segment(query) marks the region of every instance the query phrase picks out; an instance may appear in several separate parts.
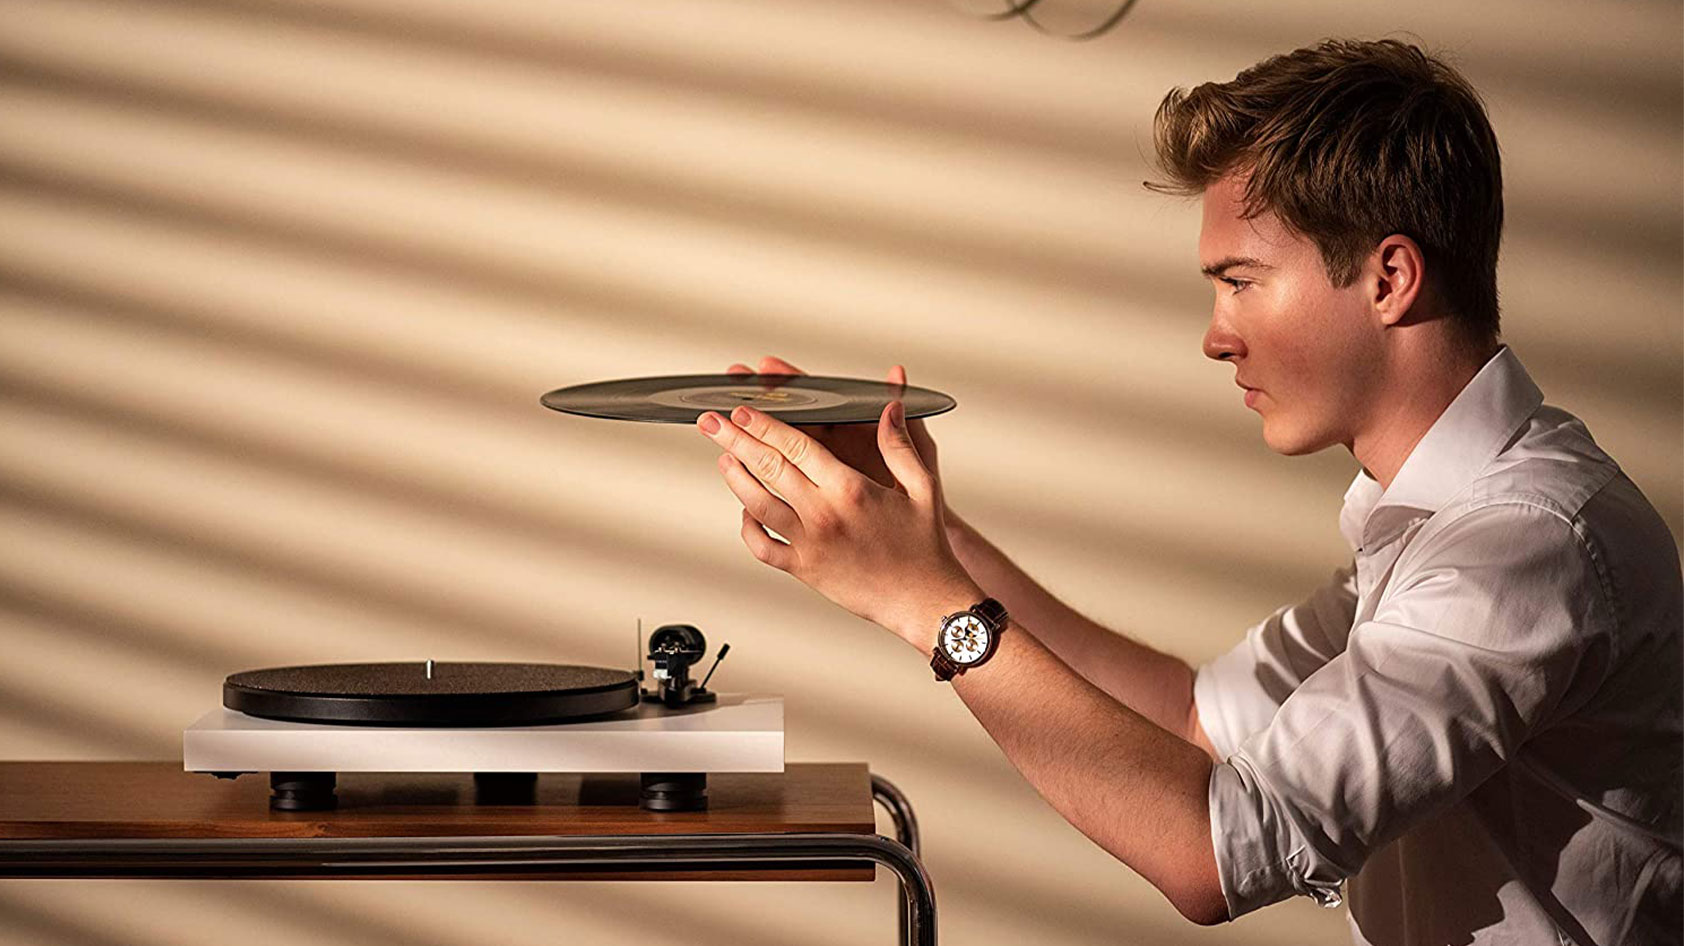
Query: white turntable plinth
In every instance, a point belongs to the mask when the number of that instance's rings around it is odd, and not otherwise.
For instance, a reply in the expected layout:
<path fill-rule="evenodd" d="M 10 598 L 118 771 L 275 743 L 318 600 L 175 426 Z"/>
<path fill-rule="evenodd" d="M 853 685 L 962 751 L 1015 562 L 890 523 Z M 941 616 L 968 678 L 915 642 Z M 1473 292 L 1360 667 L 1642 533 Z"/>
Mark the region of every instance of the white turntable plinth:
<path fill-rule="evenodd" d="M 781 772 L 784 768 L 783 698 L 774 696 L 721 694 L 717 702 L 672 711 L 650 701 L 606 720 L 553 725 L 467 728 L 322 724 L 264 719 L 221 708 L 208 713 L 183 732 L 184 770 L 196 772 L 569 772 Z"/>

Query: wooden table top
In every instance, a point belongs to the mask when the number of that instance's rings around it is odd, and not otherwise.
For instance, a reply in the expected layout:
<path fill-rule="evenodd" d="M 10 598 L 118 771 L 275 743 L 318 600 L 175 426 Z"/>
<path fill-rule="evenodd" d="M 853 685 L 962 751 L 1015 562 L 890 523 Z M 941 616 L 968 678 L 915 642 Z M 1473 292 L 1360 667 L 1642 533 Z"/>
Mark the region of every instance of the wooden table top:
<path fill-rule="evenodd" d="M 865 763 L 789 764 L 783 773 L 715 773 L 708 778 L 709 809 L 697 812 L 650 812 L 637 806 L 641 786 L 637 774 L 583 775 L 545 773 L 538 778 L 534 805 L 476 805 L 473 778 L 466 774 L 344 773 L 338 777 L 339 807 L 331 811 L 287 812 L 270 810 L 267 774 L 248 774 L 232 780 L 183 771 L 179 762 L 0 762 L 0 840 L 183 838 L 391 838 L 823 832 L 876 834 L 869 772 Z M 754 879 L 870 879 L 875 871 L 866 866 L 825 872 L 793 871 Z M 650 875 L 646 879 L 686 879 L 674 874 Z"/>

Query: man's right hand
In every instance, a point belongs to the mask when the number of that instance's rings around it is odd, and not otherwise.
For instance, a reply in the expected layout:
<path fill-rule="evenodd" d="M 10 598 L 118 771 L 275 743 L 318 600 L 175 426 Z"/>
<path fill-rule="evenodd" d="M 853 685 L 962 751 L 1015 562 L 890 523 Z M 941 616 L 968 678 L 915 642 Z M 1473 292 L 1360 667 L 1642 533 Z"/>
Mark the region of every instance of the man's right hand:
<path fill-rule="evenodd" d="M 884 462 L 877 440 L 877 425 L 873 423 L 799 426 L 801 430 L 814 438 L 844 462 L 881 485 L 890 488 L 900 488 Z M 908 419 L 907 428 L 924 464 L 939 482 L 940 477 L 937 461 L 937 448 L 922 419 Z M 802 375 L 807 373 L 778 357 L 767 356 L 761 359 L 758 373 Z M 888 371 L 887 382 L 893 384 L 906 384 L 905 368 L 897 364 Z M 727 369 L 727 374 L 755 374 L 755 370 L 738 362 Z"/>

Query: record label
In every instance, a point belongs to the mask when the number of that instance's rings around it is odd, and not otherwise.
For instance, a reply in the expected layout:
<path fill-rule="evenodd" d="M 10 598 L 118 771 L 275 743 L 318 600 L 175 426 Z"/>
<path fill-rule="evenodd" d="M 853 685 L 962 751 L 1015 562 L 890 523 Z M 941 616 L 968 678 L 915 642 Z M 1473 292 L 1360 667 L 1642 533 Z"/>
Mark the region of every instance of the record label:
<path fill-rule="evenodd" d="M 808 390 L 789 387 L 757 391 L 723 390 L 715 386 L 698 386 L 657 392 L 648 396 L 651 403 L 667 407 L 690 408 L 728 412 L 740 404 L 746 404 L 769 413 L 803 409 L 825 410 L 838 408 L 850 403 L 845 395 L 830 391 Z"/>

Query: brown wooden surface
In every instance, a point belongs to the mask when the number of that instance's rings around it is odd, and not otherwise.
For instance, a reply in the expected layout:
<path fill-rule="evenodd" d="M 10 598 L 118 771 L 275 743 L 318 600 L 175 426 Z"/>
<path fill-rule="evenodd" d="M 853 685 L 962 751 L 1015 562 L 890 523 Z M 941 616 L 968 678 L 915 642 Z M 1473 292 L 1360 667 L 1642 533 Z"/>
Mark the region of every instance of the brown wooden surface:
<path fill-rule="evenodd" d="M 710 774 L 707 812 L 648 812 L 638 807 L 639 777 L 635 774 L 591 775 L 545 774 L 539 776 L 535 805 L 477 805 L 471 775 L 349 773 L 338 776 L 339 808 L 324 812 L 277 812 L 268 808 L 268 774 L 244 775 L 233 781 L 181 770 L 180 762 L 0 762 L 0 839 L 249 838 L 395 838 L 481 836 L 612 835 L 692 833 L 876 832 L 869 776 L 865 763 L 790 764 L 783 773 Z M 871 880 L 873 867 L 698 875 L 672 872 L 600 875 L 614 879 L 664 879 Z M 597 875 L 570 874 L 571 879 L 594 879 Z"/>

